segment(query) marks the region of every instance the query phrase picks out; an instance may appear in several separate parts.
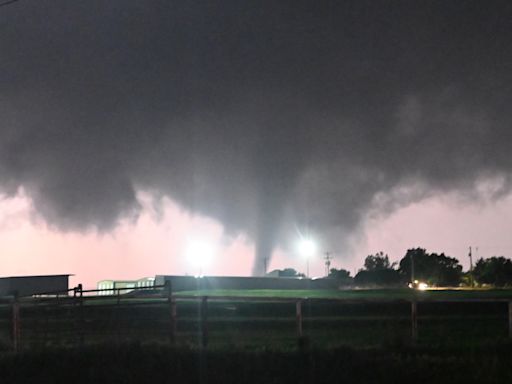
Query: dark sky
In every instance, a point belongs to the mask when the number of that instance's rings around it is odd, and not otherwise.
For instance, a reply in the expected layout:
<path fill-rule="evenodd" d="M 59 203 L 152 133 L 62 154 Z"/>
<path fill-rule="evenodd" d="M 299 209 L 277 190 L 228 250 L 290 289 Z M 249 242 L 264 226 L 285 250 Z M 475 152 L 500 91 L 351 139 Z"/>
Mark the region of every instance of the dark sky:
<path fill-rule="evenodd" d="M 36 211 L 54 228 L 73 231 L 113 229 L 121 218 L 139 213 L 136 190 L 148 190 L 158 196 L 169 196 L 186 209 L 216 218 L 232 233 L 245 232 L 255 240 L 260 262 L 293 228 L 320 233 L 333 243 L 357 230 L 369 211 L 390 211 L 436 193 L 454 191 L 478 200 L 477 182 L 493 180 L 497 197 L 508 194 L 511 186 L 512 98 L 512 3 L 508 1 L 232 1 L 22 0 L 0 9 L 0 189 L 10 196 L 22 187 L 33 200 Z"/>

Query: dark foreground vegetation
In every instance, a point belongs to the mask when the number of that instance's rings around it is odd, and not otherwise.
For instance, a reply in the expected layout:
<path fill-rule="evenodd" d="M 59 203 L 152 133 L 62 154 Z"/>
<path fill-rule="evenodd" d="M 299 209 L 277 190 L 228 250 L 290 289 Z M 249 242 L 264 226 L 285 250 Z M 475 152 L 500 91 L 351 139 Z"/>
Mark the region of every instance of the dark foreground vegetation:
<path fill-rule="evenodd" d="M 249 297 L 215 298 L 213 294 L 203 308 L 204 298 L 176 296 L 175 321 L 171 321 L 173 303 L 160 294 L 149 296 L 104 297 L 56 299 L 52 298 L 29 299 L 20 302 L 18 324 L 13 319 L 13 305 L 0 306 L 0 383 L 244 383 L 441 383 L 512 383 L 512 348 L 509 317 L 510 291 L 440 291 L 422 292 L 383 290 L 361 292 L 354 297 L 297 299 L 273 297 L 267 292 L 260 292 L 262 297 L 252 301 Z M 417 298 L 417 334 L 412 338 L 411 293 Z M 19 324 L 19 337 L 14 339 L 13 327 Z M 299 301 L 302 315 L 300 323 L 296 311 Z"/>
<path fill-rule="evenodd" d="M 205 330 L 209 348 L 288 349 L 295 347 L 299 333 L 296 314 L 297 299 L 284 299 L 272 302 L 266 297 L 253 301 L 238 297 L 228 300 L 211 298 L 202 317 L 201 299 L 177 299 L 174 331 L 169 302 L 158 296 L 154 298 L 127 297 L 119 301 L 106 298 L 85 300 L 82 307 L 72 297 L 67 301 L 60 300 L 58 304 L 53 300 L 33 300 L 22 303 L 20 312 L 18 350 L 39 350 L 49 348 L 68 348 L 110 343 L 117 345 L 135 342 L 143 344 L 170 344 L 178 347 L 195 348 L 202 344 Z M 363 348 L 390 345 L 406 345 L 412 338 L 411 302 L 401 295 L 406 293 L 391 291 L 368 291 L 364 296 L 357 295 L 351 300 L 313 299 L 302 299 L 302 331 L 313 348 L 326 349 L 348 346 Z M 436 302 L 434 298 L 464 300 L 466 293 L 475 300 L 480 292 L 471 294 L 464 291 L 454 292 L 418 292 L 417 315 L 417 344 L 422 345 L 454 345 L 470 347 L 507 339 L 510 331 L 508 311 L 511 291 L 483 292 L 482 301 Z M 14 349 L 12 307 L 6 306 L 0 309 L 0 350 Z"/>
<path fill-rule="evenodd" d="M 209 300 L 204 308 L 206 292 L 197 297 L 176 296 L 176 302 L 171 302 L 160 294 L 152 296 L 96 297 L 58 299 L 52 298 L 28 299 L 21 302 L 16 323 L 12 303 L 0 307 L 0 350 L 39 350 L 47 348 L 69 348 L 111 343 L 117 345 L 135 342 L 143 344 L 168 344 L 176 347 L 195 348 L 206 342 L 209 348 L 260 348 L 287 349 L 295 347 L 299 335 L 308 336 L 310 347 L 324 349 L 348 346 L 368 348 L 386 345 L 405 345 L 414 338 L 417 344 L 428 346 L 443 344 L 471 347 L 507 339 L 512 335 L 510 308 L 511 292 L 507 290 L 457 291 L 367 290 L 363 291 L 336 291 L 331 299 L 328 293 L 308 299 L 280 296 L 281 292 L 219 292 L 232 297 L 218 297 L 218 292 L 209 292 Z M 295 291 L 296 297 L 308 297 L 317 291 Z M 416 321 L 412 321 L 412 298 L 416 297 Z M 297 304 L 301 306 L 301 322 L 297 316 Z"/>
<path fill-rule="evenodd" d="M 70 349 L 47 349 L 43 351 L 33 351 L 16 354 L 8 353 L 0 356 L 0 375 L 2 383 L 164 383 L 322 383 L 465 383 L 512 383 L 512 346 L 509 342 L 469 349 L 441 347 L 393 347 L 369 349 L 354 349 L 347 347 L 325 350 L 302 348 L 286 351 L 262 350 L 226 350 L 176 349 L 166 346 L 156 346 L 133 344 L 115 347 L 102 345 Z"/>

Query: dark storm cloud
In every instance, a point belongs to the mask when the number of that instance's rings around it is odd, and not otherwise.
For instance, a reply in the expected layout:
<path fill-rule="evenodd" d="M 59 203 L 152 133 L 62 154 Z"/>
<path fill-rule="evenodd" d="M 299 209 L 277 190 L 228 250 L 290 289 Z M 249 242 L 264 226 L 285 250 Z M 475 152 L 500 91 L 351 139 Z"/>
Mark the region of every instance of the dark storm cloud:
<path fill-rule="evenodd" d="M 508 2 L 310 1 L 215 2 L 143 1 L 26 1 L 2 8 L 0 12 L 0 183 L 5 193 L 13 194 L 21 185 L 33 199 L 36 209 L 51 224 L 63 229 L 113 228 L 121 217 L 138 215 L 137 188 L 170 196 L 185 208 L 217 218 L 231 231 L 245 231 L 255 239 L 260 262 L 283 237 L 284 228 L 314 228 L 317 232 L 330 233 L 333 243 L 355 230 L 370 209 L 389 210 L 436 192 L 451 190 L 470 191 L 481 178 L 502 178 L 501 192 L 508 193 L 512 164 L 509 147 L 511 136 L 511 7 Z"/>

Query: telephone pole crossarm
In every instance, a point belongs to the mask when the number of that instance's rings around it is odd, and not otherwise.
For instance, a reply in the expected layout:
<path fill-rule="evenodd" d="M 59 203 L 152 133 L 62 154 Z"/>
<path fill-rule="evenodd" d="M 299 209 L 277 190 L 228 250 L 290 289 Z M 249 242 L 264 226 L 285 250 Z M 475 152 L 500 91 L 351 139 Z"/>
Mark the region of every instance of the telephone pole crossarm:
<path fill-rule="evenodd" d="M 325 266 L 326 270 L 325 271 L 325 275 L 326 277 L 329 276 L 330 272 L 331 261 L 333 258 L 332 253 L 328 251 L 327 251 L 323 254 L 325 254 L 324 261 L 325 259 Z"/>

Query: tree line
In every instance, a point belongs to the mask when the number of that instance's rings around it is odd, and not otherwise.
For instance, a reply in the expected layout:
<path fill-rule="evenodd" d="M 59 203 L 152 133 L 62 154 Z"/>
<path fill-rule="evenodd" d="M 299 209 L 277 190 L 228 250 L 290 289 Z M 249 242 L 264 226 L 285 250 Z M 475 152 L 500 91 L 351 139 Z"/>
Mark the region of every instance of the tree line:
<path fill-rule="evenodd" d="M 512 286 L 512 260 L 502 256 L 494 256 L 486 259 L 482 258 L 478 259 L 472 271 L 464 271 L 458 260 L 443 253 L 430 253 L 422 248 L 414 248 L 408 250 L 403 258 L 397 263 L 391 263 L 387 254 L 380 252 L 366 257 L 362 268 L 352 277 L 349 271 L 344 269 L 331 269 L 328 277 L 339 280 L 341 285 L 350 285 L 366 287 L 377 286 L 389 287 L 406 285 L 415 281 L 424 283 L 430 286 L 493 286 L 497 287 Z M 303 277 L 304 275 L 296 272 L 293 268 L 287 268 L 277 275 L 289 277 Z"/>
<path fill-rule="evenodd" d="M 369 255 L 365 258 L 364 267 L 351 279 L 349 271 L 332 269 L 328 277 L 344 279 L 344 283 L 351 283 L 357 286 L 399 286 L 416 281 L 425 283 L 430 286 L 471 286 L 475 285 L 480 286 L 487 285 L 501 287 L 512 285 L 512 260 L 502 256 L 478 259 L 473 270 L 464 272 L 457 258 L 447 256 L 443 253 L 430 253 L 421 247 L 408 250 L 403 258 L 397 263 L 390 263 L 388 255 L 381 252 L 374 255 Z"/>

